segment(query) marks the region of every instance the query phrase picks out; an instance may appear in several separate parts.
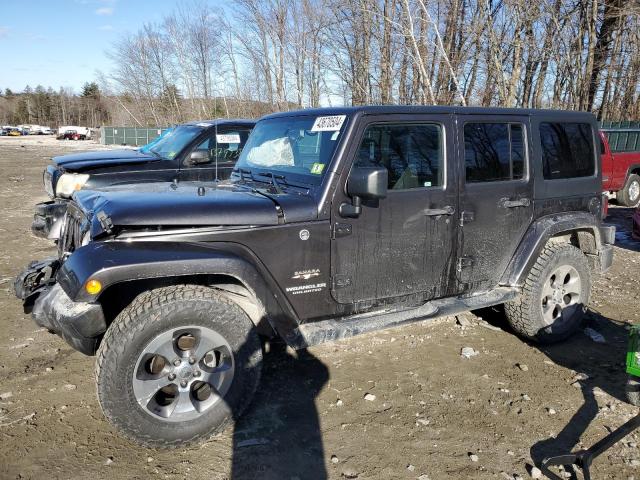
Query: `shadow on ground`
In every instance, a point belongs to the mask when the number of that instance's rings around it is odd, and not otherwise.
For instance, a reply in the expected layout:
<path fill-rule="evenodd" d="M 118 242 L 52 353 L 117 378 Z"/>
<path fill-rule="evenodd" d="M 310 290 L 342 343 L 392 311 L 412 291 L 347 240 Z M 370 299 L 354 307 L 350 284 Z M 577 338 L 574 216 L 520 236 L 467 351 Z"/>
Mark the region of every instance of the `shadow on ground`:
<path fill-rule="evenodd" d="M 635 240 L 631 237 L 632 221 L 632 216 L 636 208 L 621 207 L 617 206 L 613 203 L 610 203 L 607 217 L 605 221 L 606 224 L 616 226 L 616 238 L 615 245 L 620 248 L 636 252 L 640 252 L 640 241 Z"/>
<path fill-rule="evenodd" d="M 584 399 L 582 406 L 577 410 L 567 425 L 554 437 L 540 441 L 532 446 L 530 453 L 535 465 L 540 466 L 543 459 L 580 450 L 579 443 L 581 437 L 596 417 L 599 411 L 597 396 L 603 392 L 622 402 L 627 402 L 625 387 L 627 379 L 625 359 L 628 341 L 628 329 L 626 324 L 612 320 L 589 309 L 587 313 L 583 328 L 590 328 L 601 334 L 605 340 L 604 344 L 595 342 L 583 332 L 579 332 L 567 340 L 553 345 L 544 345 L 532 344 L 557 365 L 585 374 L 588 378 L 579 382 Z M 503 312 L 497 307 L 474 312 L 477 315 L 494 325 L 509 331 Z M 610 425 L 614 429 L 620 425 Z"/>
<path fill-rule="evenodd" d="M 330 377 L 328 368 L 306 349 L 295 352 L 287 351 L 283 343 L 271 343 L 269 353 L 265 354 L 261 384 L 248 411 L 237 420 L 233 437 L 233 455 L 231 480 L 256 479 L 323 479 L 327 477 L 322 439 L 316 403 L 316 397 Z"/>

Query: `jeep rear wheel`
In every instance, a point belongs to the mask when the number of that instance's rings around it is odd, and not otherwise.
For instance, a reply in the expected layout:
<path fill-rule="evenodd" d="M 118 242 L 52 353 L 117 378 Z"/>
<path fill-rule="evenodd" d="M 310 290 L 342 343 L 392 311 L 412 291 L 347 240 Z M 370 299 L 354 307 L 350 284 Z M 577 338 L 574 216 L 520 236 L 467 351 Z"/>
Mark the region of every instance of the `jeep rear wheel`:
<path fill-rule="evenodd" d="M 259 382 L 262 357 L 261 343 L 250 320 L 240 307 L 210 288 L 200 286 L 181 285 L 157 289 L 141 294 L 111 324 L 98 351 L 96 373 L 99 400 L 106 418 L 128 438 L 144 446 L 170 448 L 201 441 L 222 430 L 230 420 L 238 417 L 250 402 Z"/>
<path fill-rule="evenodd" d="M 616 192 L 616 198 L 619 204 L 629 207 L 634 207 L 640 203 L 640 176 L 636 174 L 630 174 L 622 190 Z"/>
<path fill-rule="evenodd" d="M 529 339 L 543 343 L 552 343 L 560 341 L 571 335 L 580 327 L 589 299 L 591 284 L 589 264 L 584 254 L 575 246 L 568 244 L 551 243 L 546 245 L 526 278 L 522 293 L 514 300 L 505 304 L 505 313 L 510 324 L 517 333 Z"/>

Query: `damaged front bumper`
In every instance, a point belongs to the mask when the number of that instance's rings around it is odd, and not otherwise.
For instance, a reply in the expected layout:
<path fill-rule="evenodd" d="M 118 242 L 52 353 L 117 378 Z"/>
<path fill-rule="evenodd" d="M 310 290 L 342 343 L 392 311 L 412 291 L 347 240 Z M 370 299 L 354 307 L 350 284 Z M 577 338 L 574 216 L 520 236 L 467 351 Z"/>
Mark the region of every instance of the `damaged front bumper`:
<path fill-rule="evenodd" d="M 56 200 L 36 204 L 34 216 L 31 228 L 33 234 L 39 237 L 54 240 L 59 238 L 62 225 L 68 202 L 63 200 Z"/>
<path fill-rule="evenodd" d="M 48 259 L 40 262 L 32 262 L 16 279 L 14 286 L 16 296 L 22 299 L 25 313 L 30 313 L 36 324 L 49 330 L 61 336 L 75 349 L 87 355 L 95 355 L 101 335 L 106 331 L 106 323 L 102 307 L 99 303 L 77 302 L 70 299 L 59 284 L 55 282 L 55 276 L 60 262 L 56 259 Z"/>

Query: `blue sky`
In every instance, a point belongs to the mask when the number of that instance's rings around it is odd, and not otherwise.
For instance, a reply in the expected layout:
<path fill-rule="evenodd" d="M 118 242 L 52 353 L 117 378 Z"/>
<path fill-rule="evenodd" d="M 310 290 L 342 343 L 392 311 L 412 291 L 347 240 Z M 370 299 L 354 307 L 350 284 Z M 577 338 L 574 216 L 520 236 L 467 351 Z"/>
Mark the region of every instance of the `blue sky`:
<path fill-rule="evenodd" d="M 0 15 L 0 89 L 10 88 L 15 91 L 21 91 L 28 85 L 34 88 L 39 84 L 56 89 L 60 87 L 70 87 L 78 91 L 84 83 L 96 79 L 96 71 L 108 72 L 111 64 L 104 53 L 117 38 L 124 33 L 137 31 L 145 22 L 158 22 L 175 8 L 179 0 L 40 0 L 18 1 L 1 2 Z M 209 0 L 211 4 L 221 4 L 216 0 Z"/>

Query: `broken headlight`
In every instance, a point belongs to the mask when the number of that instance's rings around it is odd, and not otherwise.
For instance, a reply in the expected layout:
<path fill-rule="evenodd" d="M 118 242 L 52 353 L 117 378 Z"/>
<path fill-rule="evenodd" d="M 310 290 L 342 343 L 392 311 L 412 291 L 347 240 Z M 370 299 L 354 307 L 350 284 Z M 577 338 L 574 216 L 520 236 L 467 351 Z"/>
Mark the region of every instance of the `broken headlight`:
<path fill-rule="evenodd" d="M 74 174 L 64 173 L 59 179 L 56 185 L 56 194 L 57 196 L 69 198 L 73 193 L 73 192 L 81 189 L 86 183 L 89 179 L 90 176 L 87 174 Z"/>
<path fill-rule="evenodd" d="M 85 246 L 89 244 L 91 240 L 91 236 L 90 231 L 87 231 L 82 238 L 81 246 Z"/>

